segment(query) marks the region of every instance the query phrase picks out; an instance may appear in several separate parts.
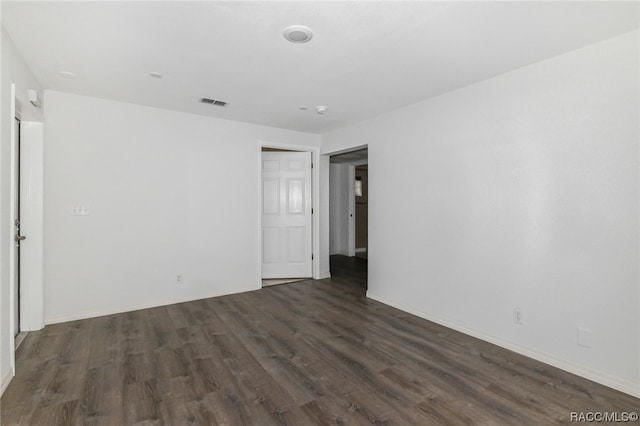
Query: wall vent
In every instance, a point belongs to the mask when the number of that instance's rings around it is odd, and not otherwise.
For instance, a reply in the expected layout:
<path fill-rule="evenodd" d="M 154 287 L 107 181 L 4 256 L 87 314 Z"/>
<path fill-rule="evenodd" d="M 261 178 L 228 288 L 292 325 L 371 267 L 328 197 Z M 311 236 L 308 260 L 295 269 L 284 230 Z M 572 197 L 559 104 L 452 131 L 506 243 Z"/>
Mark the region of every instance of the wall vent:
<path fill-rule="evenodd" d="M 227 102 L 219 100 L 204 97 L 202 98 L 201 98 L 200 102 L 207 104 L 215 105 L 218 106 L 223 107 L 227 105 Z"/>

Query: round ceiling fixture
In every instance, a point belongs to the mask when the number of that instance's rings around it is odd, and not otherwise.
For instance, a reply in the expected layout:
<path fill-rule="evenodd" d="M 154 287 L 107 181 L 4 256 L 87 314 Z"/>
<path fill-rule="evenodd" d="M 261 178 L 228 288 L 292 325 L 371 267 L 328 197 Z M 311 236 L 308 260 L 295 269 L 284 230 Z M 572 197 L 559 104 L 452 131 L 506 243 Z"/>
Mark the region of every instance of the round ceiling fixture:
<path fill-rule="evenodd" d="M 316 108 L 317 114 L 322 115 L 326 114 L 327 110 L 328 110 L 327 106 L 326 106 L 318 105 L 320 106 L 316 106 Z"/>
<path fill-rule="evenodd" d="M 313 38 L 313 34 L 310 28 L 300 25 L 293 25 L 285 28 L 283 32 L 283 36 L 289 41 L 293 43 L 305 43 L 309 41 Z"/>
<path fill-rule="evenodd" d="M 59 75 L 65 78 L 72 79 L 74 79 L 78 77 L 79 76 L 75 73 L 67 71 L 61 71 L 60 70 Z"/>

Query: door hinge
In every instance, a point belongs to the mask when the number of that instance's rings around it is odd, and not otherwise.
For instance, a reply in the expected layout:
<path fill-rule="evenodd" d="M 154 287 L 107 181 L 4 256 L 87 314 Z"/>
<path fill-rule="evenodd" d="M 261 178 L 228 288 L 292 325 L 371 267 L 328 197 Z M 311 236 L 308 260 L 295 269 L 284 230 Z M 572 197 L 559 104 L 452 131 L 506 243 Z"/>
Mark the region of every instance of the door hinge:
<path fill-rule="evenodd" d="M 314 164 L 312 161 L 311 166 L 312 170 L 314 168 Z"/>
<path fill-rule="evenodd" d="M 314 259 L 314 255 L 312 253 L 311 257 L 312 261 Z"/>
<path fill-rule="evenodd" d="M 314 209 L 312 207 L 311 212 L 312 215 L 314 213 Z"/>

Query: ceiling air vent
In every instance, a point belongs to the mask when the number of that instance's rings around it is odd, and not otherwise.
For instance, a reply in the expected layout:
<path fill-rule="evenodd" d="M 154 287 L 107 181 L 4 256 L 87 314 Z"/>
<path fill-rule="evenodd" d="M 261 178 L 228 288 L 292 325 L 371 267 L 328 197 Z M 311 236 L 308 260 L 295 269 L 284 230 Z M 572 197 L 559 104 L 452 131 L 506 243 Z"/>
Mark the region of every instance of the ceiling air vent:
<path fill-rule="evenodd" d="M 223 107 L 227 105 L 227 102 L 219 100 L 217 100 L 209 98 L 201 98 L 201 100 L 200 100 L 202 103 L 214 105 L 218 106 Z"/>

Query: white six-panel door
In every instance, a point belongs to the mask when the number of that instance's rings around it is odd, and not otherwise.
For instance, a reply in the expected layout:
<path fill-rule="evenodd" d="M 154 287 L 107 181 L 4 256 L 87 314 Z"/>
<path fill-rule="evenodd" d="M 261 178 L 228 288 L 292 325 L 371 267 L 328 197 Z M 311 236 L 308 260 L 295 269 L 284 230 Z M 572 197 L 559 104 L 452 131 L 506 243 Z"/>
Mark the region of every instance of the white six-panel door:
<path fill-rule="evenodd" d="M 262 152 L 262 278 L 303 278 L 312 276 L 312 224 L 311 173 L 311 152 Z"/>

